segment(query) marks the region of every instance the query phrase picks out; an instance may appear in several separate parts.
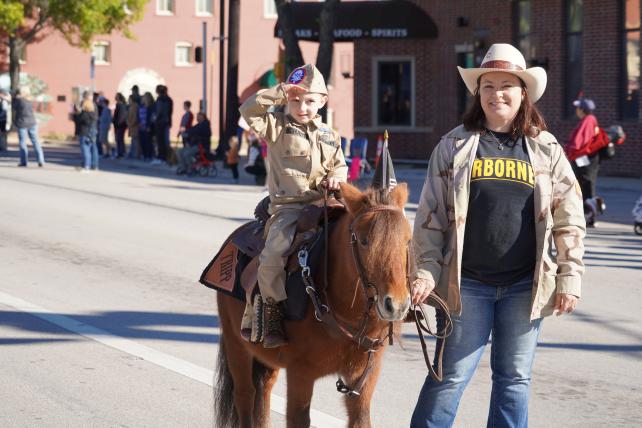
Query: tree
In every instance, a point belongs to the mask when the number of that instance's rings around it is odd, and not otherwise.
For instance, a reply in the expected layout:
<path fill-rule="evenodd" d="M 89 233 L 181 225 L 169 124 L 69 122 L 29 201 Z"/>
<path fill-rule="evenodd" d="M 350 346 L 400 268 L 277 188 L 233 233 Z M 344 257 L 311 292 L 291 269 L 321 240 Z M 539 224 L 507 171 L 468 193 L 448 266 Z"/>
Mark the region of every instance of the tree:
<path fill-rule="evenodd" d="M 288 76 L 293 69 L 303 64 L 304 62 L 302 53 L 298 42 L 298 38 L 295 33 L 290 0 L 275 0 L 279 24 L 282 32 L 282 37 L 285 49 L 285 70 L 284 75 Z"/>
<path fill-rule="evenodd" d="M 9 69 L 12 93 L 19 87 L 20 57 L 26 46 L 44 36 L 47 29 L 59 32 L 71 45 L 89 49 L 94 36 L 100 34 L 108 34 L 114 31 L 121 31 L 126 37 L 133 38 L 128 26 L 142 19 L 145 5 L 149 0 L 3 0 L 0 4 L 0 42 L 9 48 Z"/>
<path fill-rule="evenodd" d="M 336 11 L 340 0 L 325 0 L 320 17 L 319 45 L 316 62 L 316 66 L 324 77 L 327 83 L 330 76 L 332 66 L 335 22 Z"/>
<path fill-rule="evenodd" d="M 227 67 L 227 83 L 224 140 L 219 142 L 220 152 L 223 152 L 229 149 L 229 139 L 236 134 L 240 114 L 239 110 L 238 85 L 239 51 L 240 21 L 240 0 L 229 0 L 228 27 L 228 36 Z"/>
<path fill-rule="evenodd" d="M 328 83 L 332 67 L 335 21 L 336 12 L 340 0 L 325 0 L 322 9 L 319 20 L 319 47 L 317 53 L 316 66 Z M 299 46 L 299 42 L 295 30 L 291 9 L 291 0 L 275 0 L 279 23 L 285 48 L 285 76 L 288 76 L 293 69 L 305 63 Z M 326 108 L 324 107 L 320 112 L 324 120 L 326 120 Z"/>

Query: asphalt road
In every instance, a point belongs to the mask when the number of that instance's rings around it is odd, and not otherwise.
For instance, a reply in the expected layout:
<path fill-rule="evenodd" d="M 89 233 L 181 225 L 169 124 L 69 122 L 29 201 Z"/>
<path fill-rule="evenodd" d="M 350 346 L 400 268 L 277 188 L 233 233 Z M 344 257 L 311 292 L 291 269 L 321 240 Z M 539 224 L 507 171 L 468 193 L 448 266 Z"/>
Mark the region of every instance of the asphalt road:
<path fill-rule="evenodd" d="M 241 185 L 233 185 L 229 170 L 222 170 L 216 179 L 178 179 L 167 168 L 105 160 L 99 173 L 81 174 L 73 168 L 79 162 L 76 150 L 44 146 L 49 159 L 46 168 L 17 168 L 15 153 L 0 159 L 0 379 L 0 426 L 191 427 L 212 426 L 212 377 L 220 334 L 214 292 L 196 283 L 201 271 L 233 228 L 250 218 L 255 204 L 264 194 L 244 176 Z M 642 181 L 629 179 L 600 179 L 599 190 L 607 199 L 608 210 L 598 228 L 589 231 L 586 259 L 587 271 L 583 297 L 575 315 L 545 320 L 534 368 L 530 417 L 531 427 L 563 426 L 567 427 L 638 426 L 642 413 L 642 329 L 642 237 L 634 236 L 630 211 L 642 191 Z M 426 370 L 414 330 L 406 328 L 403 347 L 395 346 L 387 351 L 383 371 L 373 401 L 372 417 L 375 427 L 407 427 Z M 485 426 L 490 389 L 489 352 L 485 352 L 480 367 L 464 395 L 456 423 L 458 427 Z M 346 414 L 332 377 L 318 381 L 312 406 L 316 426 L 340 425 Z M 399 168 L 398 181 L 409 181 L 412 193 L 407 212 L 412 222 L 423 177 L 422 169 Z M 283 407 L 285 376 L 276 385 L 272 414 L 275 427 L 284 426 Z"/>

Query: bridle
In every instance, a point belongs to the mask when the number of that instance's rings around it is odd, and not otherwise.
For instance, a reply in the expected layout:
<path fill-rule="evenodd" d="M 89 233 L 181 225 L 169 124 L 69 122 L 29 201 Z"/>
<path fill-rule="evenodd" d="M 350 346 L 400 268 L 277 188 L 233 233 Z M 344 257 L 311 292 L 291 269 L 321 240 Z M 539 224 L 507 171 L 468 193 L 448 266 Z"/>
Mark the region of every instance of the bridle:
<path fill-rule="evenodd" d="M 365 370 L 354 387 L 348 387 L 340 377 L 336 382 L 337 390 L 349 396 L 359 396 L 361 389 L 373 368 L 373 354 L 379 350 L 384 345 L 386 340 L 392 345 L 393 341 L 393 322 L 388 322 L 388 332 L 381 337 L 372 338 L 367 335 L 367 327 L 371 318 L 370 313 L 373 307 L 379 298 L 376 286 L 368 277 L 358 246 L 358 239 L 355 227 L 358 221 L 367 214 L 386 211 L 391 212 L 403 212 L 398 208 L 391 205 L 379 205 L 364 209 L 355 216 L 349 226 L 351 248 L 354 262 L 362 288 L 367 300 L 367 304 L 357 328 L 349 326 L 337 319 L 330 307 L 327 292 L 327 267 L 329 238 L 328 233 L 327 192 L 324 196 L 324 225 L 325 245 L 324 288 L 319 291 L 316 287 L 307 262 L 308 253 L 307 248 L 302 248 L 298 254 L 303 280 L 314 307 L 316 320 L 324 323 L 330 330 L 343 336 L 356 343 L 358 347 L 368 353 L 368 359 Z M 410 245 L 408 245 L 407 258 L 407 268 L 409 265 Z M 409 281 L 407 277 L 407 284 L 409 288 Z"/>
<path fill-rule="evenodd" d="M 329 241 L 327 194 L 327 189 L 324 193 L 324 237 L 325 241 L 324 276 L 324 287 L 321 291 L 323 302 L 312 277 L 310 268 L 307 264 L 308 248 L 304 247 L 298 252 L 299 264 L 302 269 L 302 278 L 312 302 L 316 319 L 325 324 L 327 328 L 336 334 L 341 335 L 356 343 L 358 347 L 368 353 L 368 359 L 364 371 L 354 386 L 350 387 L 339 377 L 336 383 L 337 390 L 350 397 L 359 396 L 361 390 L 373 368 L 373 355 L 384 345 L 386 340 L 393 345 L 393 322 L 388 322 L 388 333 L 381 337 L 371 338 L 366 334 L 372 308 L 377 302 L 379 297 L 377 287 L 368 277 L 359 249 L 358 237 L 355 228 L 357 221 L 367 214 L 381 212 L 403 212 L 398 208 L 391 205 L 379 205 L 364 209 L 355 216 L 349 226 L 351 248 L 354 262 L 362 288 L 367 300 L 367 304 L 358 327 L 355 329 L 338 320 L 329 306 L 327 278 L 328 245 Z M 425 314 L 421 305 L 415 305 L 412 309 L 413 319 L 416 325 L 421 344 L 425 362 L 432 377 L 438 381 L 442 381 L 442 359 L 445 346 L 445 339 L 452 330 L 452 321 L 446 304 L 438 295 L 432 292 L 428 299 L 436 307 L 442 310 L 446 318 L 443 330 L 433 332 L 430 328 Z M 434 368 L 430 361 L 423 333 L 423 331 L 438 339 L 436 364 Z M 414 256 L 412 245 L 410 241 L 407 245 L 406 260 L 406 284 L 410 292 L 410 286 Z"/>
<path fill-rule="evenodd" d="M 353 258 L 359 277 L 361 283 L 368 300 L 368 312 L 378 299 L 378 290 L 375 284 L 371 281 L 369 279 L 360 254 L 358 237 L 355 228 L 358 220 L 367 214 L 378 212 L 397 212 L 401 214 L 402 212 L 399 208 L 389 205 L 380 205 L 365 209 L 355 216 L 349 226 L 350 237 L 351 237 L 350 241 Z M 407 245 L 407 255 L 406 268 L 409 264 L 410 244 Z M 371 290 L 375 291 L 373 295 L 368 292 Z"/>

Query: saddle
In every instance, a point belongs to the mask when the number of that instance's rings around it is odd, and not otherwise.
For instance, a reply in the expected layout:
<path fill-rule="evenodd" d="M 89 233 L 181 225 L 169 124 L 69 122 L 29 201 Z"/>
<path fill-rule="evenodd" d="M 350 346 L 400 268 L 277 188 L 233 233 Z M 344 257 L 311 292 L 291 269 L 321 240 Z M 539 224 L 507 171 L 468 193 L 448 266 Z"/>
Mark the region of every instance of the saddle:
<path fill-rule="evenodd" d="M 229 236 L 212 260 L 203 271 L 200 281 L 203 285 L 234 297 L 245 302 L 249 301 L 258 288 L 257 282 L 259 262 L 259 255 L 265 246 L 265 226 L 270 216 L 268 209 L 270 201 L 267 197 L 260 201 L 254 212 L 255 220 L 240 226 Z M 297 274 L 300 270 L 297 255 L 298 251 L 305 247 L 310 255 L 309 259 L 317 262 L 310 265 L 312 274 L 316 273 L 323 257 L 324 243 L 322 238 L 324 206 L 311 204 L 304 207 L 297 223 L 295 237 L 292 244 L 283 256 L 288 258 L 286 265 L 286 293 L 288 298 L 284 303 L 284 317 L 290 320 L 302 320 L 305 316 L 308 301 L 301 275 Z M 327 203 L 330 226 L 346 211 L 344 205 L 332 197 Z"/>

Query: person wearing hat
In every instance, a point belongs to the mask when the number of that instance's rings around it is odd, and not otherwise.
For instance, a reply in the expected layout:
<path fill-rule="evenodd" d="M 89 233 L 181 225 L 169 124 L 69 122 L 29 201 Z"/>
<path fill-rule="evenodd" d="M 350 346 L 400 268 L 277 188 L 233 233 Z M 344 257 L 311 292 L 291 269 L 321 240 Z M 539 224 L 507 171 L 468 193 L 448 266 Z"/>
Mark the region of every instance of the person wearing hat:
<path fill-rule="evenodd" d="M 10 129 L 12 121 L 11 118 L 11 98 L 7 90 L 3 89 L 0 89 L 0 152 L 7 150 L 7 135 Z"/>
<path fill-rule="evenodd" d="M 473 98 L 461 125 L 444 135 L 432 153 L 415 220 L 413 237 L 416 256 L 416 271 L 411 290 L 413 304 L 423 303 L 433 289 L 446 302 L 453 320 L 453 331 L 445 340 L 442 383 L 427 377 L 420 394 L 411 421 L 411 427 L 449 427 L 453 424 L 463 391 L 474 373 L 492 332 L 491 353 L 492 385 L 488 426 L 527 427 L 531 369 L 542 318 L 555 312 L 559 315 L 573 311 L 580 296 L 585 227 L 580 190 L 570 165 L 555 137 L 548 132 L 544 121 L 534 104 L 543 95 L 547 80 L 546 71 L 539 67 L 527 68 L 522 54 L 510 44 L 495 44 L 490 47 L 479 68 L 458 69 Z M 444 329 L 444 312 L 437 311 L 438 330 Z M 553 241 L 557 249 L 556 256 L 552 252 Z"/>
<path fill-rule="evenodd" d="M 580 120 L 570 135 L 569 139 L 565 147 L 566 152 L 572 163 L 573 169 L 581 188 L 587 211 L 590 210 L 593 214 L 588 216 L 587 225 L 591 227 L 595 226 L 595 218 L 598 211 L 598 204 L 602 210 L 603 201 L 596 196 L 596 182 L 600 164 L 599 151 L 581 156 L 577 155 L 588 152 L 587 147 L 599 132 L 599 125 L 596 117 L 593 113 L 596 107 L 593 100 L 586 98 L 581 98 L 572 102 L 576 109 L 576 115 Z"/>
<path fill-rule="evenodd" d="M 340 136 L 323 122 L 317 112 L 327 103 L 328 93 L 323 76 L 314 65 L 307 64 L 292 71 L 286 82 L 258 92 L 246 100 L 240 108 L 241 115 L 256 134 L 268 142 L 267 162 L 269 171 L 267 182 L 270 199 L 270 218 L 266 225 L 266 242 L 259 259 L 258 284 L 263 305 L 255 305 L 262 314 L 252 310 L 252 302 L 248 302 L 242 324 L 242 334 L 246 339 L 250 338 L 252 321 L 263 319 L 263 346 L 269 348 L 284 345 L 287 341 L 282 322 L 282 311 L 280 303 L 286 299 L 285 284 L 285 254 L 294 239 L 296 224 L 304 205 L 322 199 L 324 187 L 333 190 L 339 190 L 339 183 L 347 181 L 347 168 L 340 143 Z M 271 107 L 286 106 L 285 112 L 271 112 Z"/>
<path fill-rule="evenodd" d="M 28 162 L 28 152 L 26 140 L 28 136 L 33 146 L 39 167 L 43 167 L 45 160 L 43 151 L 39 141 L 37 133 L 38 129 L 31 102 L 24 97 L 30 94 L 27 86 L 16 90 L 12 105 L 13 111 L 13 123 L 17 129 L 19 140 L 20 163 L 17 165 L 21 167 L 26 167 Z"/>

